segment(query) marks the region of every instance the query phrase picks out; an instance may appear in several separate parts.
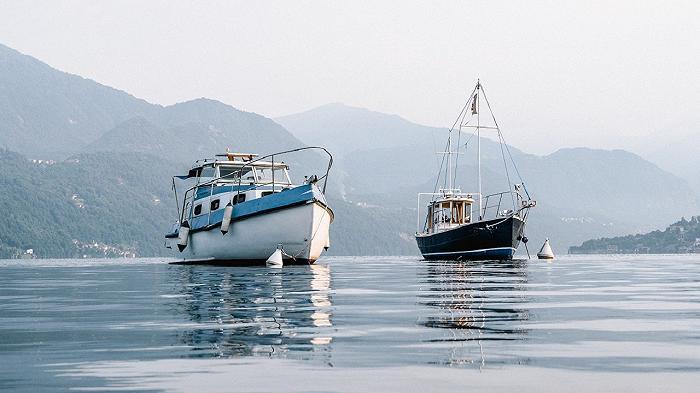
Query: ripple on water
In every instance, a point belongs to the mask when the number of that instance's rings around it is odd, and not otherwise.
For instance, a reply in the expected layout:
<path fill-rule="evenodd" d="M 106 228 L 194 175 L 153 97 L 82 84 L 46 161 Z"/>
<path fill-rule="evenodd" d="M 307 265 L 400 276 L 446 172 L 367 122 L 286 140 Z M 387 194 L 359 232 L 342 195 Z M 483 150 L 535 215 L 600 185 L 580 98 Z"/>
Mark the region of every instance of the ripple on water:
<path fill-rule="evenodd" d="M 700 256 L 597 257 L 562 258 L 547 264 L 538 261 L 430 262 L 407 258 L 380 257 L 327 258 L 318 264 L 271 270 L 263 267 L 239 268 L 169 265 L 158 259 L 120 260 L 0 261 L 0 357 L 5 365 L 0 371 L 0 388 L 34 391 L 41 387 L 95 387 L 114 377 L 104 374 L 109 365 L 169 361 L 197 362 L 208 358 L 201 372 L 215 369 L 222 359 L 266 361 L 283 360 L 315 368 L 456 367 L 486 371 L 501 369 L 545 369 L 595 373 L 624 371 L 628 373 L 700 371 L 699 347 L 700 315 Z M 101 375 L 87 374 L 91 364 L 100 364 Z M 42 373 L 28 373 L 29 365 L 40 367 Z"/>

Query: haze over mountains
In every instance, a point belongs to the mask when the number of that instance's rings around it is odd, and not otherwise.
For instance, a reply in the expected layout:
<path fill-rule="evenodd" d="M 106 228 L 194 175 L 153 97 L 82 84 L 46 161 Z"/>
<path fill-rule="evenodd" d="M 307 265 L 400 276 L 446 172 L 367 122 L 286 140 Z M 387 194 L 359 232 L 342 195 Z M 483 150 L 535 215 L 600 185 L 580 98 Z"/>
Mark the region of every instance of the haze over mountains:
<path fill-rule="evenodd" d="M 700 193 L 700 155 L 697 148 L 700 144 L 700 119 L 694 122 L 690 122 L 671 128 L 664 129 L 657 132 L 649 138 L 656 143 L 645 143 L 641 141 L 631 141 L 632 150 L 637 152 L 654 163 L 687 180 L 696 192 Z"/>
<path fill-rule="evenodd" d="M 416 193 L 431 191 L 439 164 L 434 152 L 443 148 L 446 130 L 414 124 L 398 116 L 334 104 L 273 120 L 257 114 L 241 111 L 217 101 L 200 99 L 163 107 L 81 77 L 60 72 L 35 59 L 0 45 L 0 147 L 6 149 L 0 156 L 0 183 L 5 187 L 1 197 L 10 214 L 0 215 L 0 226 L 13 229 L 0 233 L 0 256 L 9 257 L 27 248 L 34 248 L 39 256 L 118 255 L 165 255 L 161 237 L 176 215 L 170 192 L 170 177 L 187 169 L 194 160 L 222 152 L 227 148 L 264 154 L 306 145 L 325 145 L 337 156 L 329 191 L 337 218 L 331 229 L 331 253 L 365 255 L 418 254 L 414 243 Z M 543 157 L 509 148 L 530 191 L 540 204 L 532 213 L 527 235 L 536 242 L 548 235 L 561 251 L 588 238 L 634 233 L 662 227 L 684 215 L 700 212 L 697 193 L 682 179 L 633 154 L 621 150 L 563 149 Z M 503 163 L 499 144 L 484 138 L 483 150 L 486 191 L 504 191 Z M 473 189 L 474 160 L 465 153 L 457 180 L 466 189 Z M 319 157 L 311 155 L 291 163 L 298 176 L 319 171 Z M 18 195 L 32 196 L 19 201 Z"/>
<path fill-rule="evenodd" d="M 136 98 L 126 93 L 77 76 L 58 71 L 39 61 L 0 44 L 0 122 L 2 129 L 0 136 L 0 146 L 16 151 L 49 158 L 60 158 L 75 152 L 121 122 L 136 116 L 145 116 L 154 112 L 159 107 Z"/>
<path fill-rule="evenodd" d="M 527 235 L 537 243 L 549 236 L 562 251 L 589 238 L 641 232 L 665 226 L 675 218 L 700 210 L 697 193 L 682 179 L 627 151 L 580 148 L 561 149 L 547 156 L 530 155 L 510 146 L 510 151 L 528 189 L 540 205 L 532 211 Z M 330 104 L 298 114 L 277 118 L 279 122 L 305 142 L 311 137 L 318 143 L 335 145 L 340 170 L 345 172 L 351 186 L 346 184 L 346 195 L 351 201 L 391 207 L 415 208 L 417 192 L 432 192 L 439 164 L 434 152 L 444 151 L 447 130 L 415 124 L 399 117 L 336 104 Z M 487 138 L 482 138 L 482 159 L 485 194 L 506 191 L 503 156 L 498 144 Z M 465 191 L 476 191 L 476 157 L 473 138 L 460 158 L 457 183 Z M 506 156 L 512 178 L 515 172 Z M 506 137 L 517 130 L 503 130 Z M 470 137 L 465 134 L 461 144 Z"/>
<path fill-rule="evenodd" d="M 177 216 L 170 188 L 172 176 L 186 172 L 194 160 L 224 152 L 226 148 L 263 154 L 299 147 L 304 145 L 280 125 L 263 116 L 242 111 L 214 100 L 199 99 L 166 107 L 152 104 L 89 80 L 55 70 L 37 60 L 0 45 L 0 148 L 6 149 L 0 157 L 0 181 L 5 187 L 0 199 L 11 212 L 0 216 L 0 226 L 13 229 L 0 232 L 0 257 L 10 257 L 32 247 L 40 257 L 72 257 L 86 255 L 117 255 L 133 253 L 146 256 L 164 254 L 163 236 Z M 337 219 L 332 237 L 333 252 L 344 254 L 381 254 L 410 252 L 412 245 L 403 240 L 395 222 L 373 228 L 374 223 L 383 219 L 382 212 L 355 211 L 350 203 L 339 200 L 332 200 Z M 326 158 L 315 153 L 288 160 L 296 178 L 325 170 Z M 329 186 L 329 198 L 339 194 L 333 176 Z M 385 241 L 371 241 L 376 235 Z M 152 206 L 151 210 L 134 206 Z"/>

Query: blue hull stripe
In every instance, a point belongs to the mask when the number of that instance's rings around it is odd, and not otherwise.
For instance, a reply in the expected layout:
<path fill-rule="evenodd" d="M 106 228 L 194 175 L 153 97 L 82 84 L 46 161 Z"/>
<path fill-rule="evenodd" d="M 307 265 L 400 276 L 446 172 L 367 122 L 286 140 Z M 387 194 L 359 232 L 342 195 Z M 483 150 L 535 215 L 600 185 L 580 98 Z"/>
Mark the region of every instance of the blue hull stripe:
<path fill-rule="evenodd" d="M 239 190 L 243 192 L 254 188 L 254 185 L 241 185 L 240 188 L 236 185 L 229 185 L 227 186 L 214 186 L 212 191 L 211 187 L 201 187 L 197 189 L 195 199 L 196 200 L 207 197 L 211 195 L 215 195 L 228 192 L 234 192 Z"/>

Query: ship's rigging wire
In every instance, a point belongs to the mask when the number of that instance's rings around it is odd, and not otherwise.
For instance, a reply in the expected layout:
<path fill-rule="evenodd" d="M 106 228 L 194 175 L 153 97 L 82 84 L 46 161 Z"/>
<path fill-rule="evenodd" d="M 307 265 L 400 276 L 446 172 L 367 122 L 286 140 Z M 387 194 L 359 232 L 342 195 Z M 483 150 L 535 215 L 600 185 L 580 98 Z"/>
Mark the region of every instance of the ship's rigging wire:
<path fill-rule="evenodd" d="M 530 196 L 525 185 L 521 175 L 515 162 L 513 158 L 507 143 L 505 143 L 505 139 L 501 133 L 500 128 L 496 120 L 485 92 L 484 93 L 484 97 L 490 112 L 495 125 L 498 131 L 500 137 L 503 142 L 502 149 L 505 144 L 505 149 L 508 155 L 515 170 L 521 185 L 522 185 L 525 192 L 529 200 Z M 482 90 L 483 92 L 483 85 Z"/>
<path fill-rule="evenodd" d="M 459 148 L 461 141 L 461 128 L 465 125 L 464 121 L 468 112 L 469 104 L 476 98 L 475 94 L 479 86 L 477 84 L 472 91 L 469 98 L 465 104 L 461 111 L 450 130 L 450 136 L 455 127 L 459 124 L 458 136 L 457 147 L 457 156 L 455 159 L 455 169 L 452 181 L 453 185 L 456 181 L 459 156 Z"/>
<path fill-rule="evenodd" d="M 457 156 L 455 159 L 455 170 L 452 179 L 453 185 L 456 181 L 459 158 L 459 149 L 461 142 L 461 137 L 462 129 L 470 123 L 471 119 L 466 120 L 469 106 L 478 96 L 475 94 L 479 88 L 482 92 L 494 124 L 496 129 L 509 190 L 513 184 L 510 176 L 507 154 L 523 189 L 529 200 L 531 198 L 510 150 L 501 131 L 483 87 L 480 83 L 477 83 L 464 106 L 459 113 L 452 126 L 448 131 L 448 139 L 446 143 L 445 153 L 440 161 L 438 173 L 442 173 L 444 167 L 444 171 L 443 189 L 446 189 L 449 178 L 449 169 L 445 164 L 447 154 L 451 154 L 451 144 L 452 132 L 456 130 L 458 132 L 457 151 Z M 465 155 L 471 141 L 478 132 L 478 124 L 464 144 Z M 513 205 L 513 211 L 520 211 L 516 205 L 515 196 L 510 192 Z M 434 184 L 433 194 L 437 193 L 440 180 L 439 176 Z M 427 226 L 428 217 L 427 216 L 423 227 Z M 431 200 L 435 201 L 437 197 L 435 194 Z M 459 129 L 455 129 L 459 124 Z"/>

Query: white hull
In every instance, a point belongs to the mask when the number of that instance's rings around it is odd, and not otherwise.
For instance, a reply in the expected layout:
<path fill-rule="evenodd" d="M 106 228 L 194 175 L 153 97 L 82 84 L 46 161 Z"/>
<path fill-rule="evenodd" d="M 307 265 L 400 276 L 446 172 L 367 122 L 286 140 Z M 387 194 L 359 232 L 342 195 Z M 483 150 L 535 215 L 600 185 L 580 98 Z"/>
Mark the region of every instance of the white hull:
<path fill-rule="evenodd" d="M 243 219 L 231 221 L 228 233 L 222 234 L 219 227 L 190 233 L 187 246 L 182 252 L 178 252 L 177 238 L 169 238 L 167 245 L 182 262 L 209 261 L 220 261 L 248 263 L 258 261 L 264 263 L 277 248 L 281 244 L 287 260 L 290 254 L 299 261 L 315 262 L 329 245 L 329 228 L 333 218 L 332 210 L 317 202 L 311 202 L 306 204 L 289 207 Z"/>

